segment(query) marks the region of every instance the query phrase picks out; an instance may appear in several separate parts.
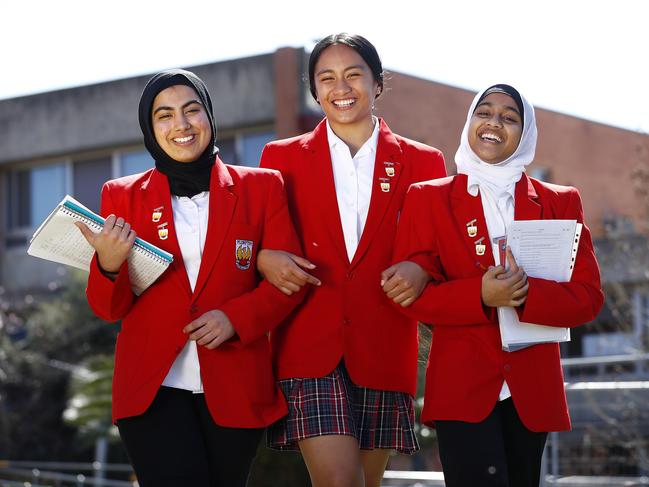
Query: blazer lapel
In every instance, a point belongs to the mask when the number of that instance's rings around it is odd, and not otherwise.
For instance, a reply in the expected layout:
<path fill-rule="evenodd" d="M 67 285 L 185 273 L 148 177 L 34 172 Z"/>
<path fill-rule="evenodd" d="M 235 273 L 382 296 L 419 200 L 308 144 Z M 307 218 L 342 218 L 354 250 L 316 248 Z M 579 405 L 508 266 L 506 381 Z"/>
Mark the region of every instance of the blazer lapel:
<path fill-rule="evenodd" d="M 346 249 L 336 193 L 335 183 L 331 158 L 327 137 L 326 120 L 323 120 L 305 140 L 303 144 L 306 153 L 305 160 L 305 170 L 312 175 L 308 178 L 312 183 L 311 193 L 313 200 L 313 204 L 319 208 L 322 219 L 321 225 L 328 230 L 334 247 L 344 261 L 349 262 Z"/>
<path fill-rule="evenodd" d="M 534 220 L 542 218 L 542 207 L 539 203 L 539 198 L 535 188 L 527 175 L 523 173 L 522 177 L 516 185 L 515 190 L 515 220 Z"/>
<path fill-rule="evenodd" d="M 460 174 L 454 178 L 451 196 L 452 202 L 452 210 L 456 217 L 456 224 L 460 233 L 463 245 L 475 263 L 476 267 L 485 270 L 490 266 L 495 265 L 489 236 L 480 195 L 474 197 L 467 192 L 467 176 Z"/>
<path fill-rule="evenodd" d="M 193 300 L 197 297 L 206 283 L 209 276 L 220 253 L 237 204 L 237 197 L 234 191 L 234 184 L 231 176 L 227 168 L 217 156 L 211 175 L 209 206 L 209 220 L 205 244 L 196 285 L 194 289 Z"/>
<path fill-rule="evenodd" d="M 187 294 L 191 296 L 191 287 L 186 272 L 182 255 L 175 230 L 169 185 L 166 177 L 154 168 L 149 178 L 142 183 L 141 187 L 143 198 L 144 223 L 141 228 L 137 228 L 136 231 L 139 237 L 171 253 L 175 257 L 170 267 L 172 272 L 177 280 L 179 285 Z M 135 210 L 140 213 L 142 209 Z"/>
<path fill-rule="evenodd" d="M 374 168 L 371 199 L 365 226 L 352 262 L 352 266 L 356 265 L 362 258 L 378 231 L 382 221 L 393 199 L 402 171 L 402 153 L 400 145 L 385 122 L 381 118 L 380 122 L 378 142 Z"/>

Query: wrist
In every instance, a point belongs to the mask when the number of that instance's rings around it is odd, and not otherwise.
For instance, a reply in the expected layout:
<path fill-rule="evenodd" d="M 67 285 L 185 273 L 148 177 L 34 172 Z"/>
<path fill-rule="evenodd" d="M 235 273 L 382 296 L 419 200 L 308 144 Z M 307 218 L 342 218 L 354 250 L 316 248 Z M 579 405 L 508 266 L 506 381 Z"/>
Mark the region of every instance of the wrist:
<path fill-rule="evenodd" d="M 111 270 L 107 269 L 97 260 L 97 265 L 101 273 L 105 276 L 112 280 L 116 280 L 119 274 L 119 268 L 115 270 Z"/>

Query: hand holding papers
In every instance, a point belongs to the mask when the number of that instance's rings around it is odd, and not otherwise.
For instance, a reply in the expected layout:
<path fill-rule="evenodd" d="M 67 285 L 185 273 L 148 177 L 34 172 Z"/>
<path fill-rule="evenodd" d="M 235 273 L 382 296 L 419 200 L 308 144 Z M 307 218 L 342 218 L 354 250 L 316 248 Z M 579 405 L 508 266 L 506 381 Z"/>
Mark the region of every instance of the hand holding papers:
<path fill-rule="evenodd" d="M 95 250 L 88 243 L 74 223 L 83 222 L 95 233 L 100 232 L 105 220 L 69 196 L 66 196 L 35 232 L 28 249 L 28 254 L 88 271 Z M 173 260 L 173 256 L 167 252 L 137 237 L 133 246 L 127 257 L 130 281 L 135 294 L 139 295 L 148 287 L 163 273 Z"/>
<path fill-rule="evenodd" d="M 528 276 L 563 282 L 569 282 L 574 267 L 582 225 L 575 220 L 526 220 L 513 222 L 509 229 L 508 241 L 514 256 L 519 265 L 524 268 Z M 568 328 L 546 326 L 520 322 L 516 310 L 510 307 L 498 307 L 498 313 L 503 351 L 515 351 L 539 343 L 570 341 L 570 333 Z"/>

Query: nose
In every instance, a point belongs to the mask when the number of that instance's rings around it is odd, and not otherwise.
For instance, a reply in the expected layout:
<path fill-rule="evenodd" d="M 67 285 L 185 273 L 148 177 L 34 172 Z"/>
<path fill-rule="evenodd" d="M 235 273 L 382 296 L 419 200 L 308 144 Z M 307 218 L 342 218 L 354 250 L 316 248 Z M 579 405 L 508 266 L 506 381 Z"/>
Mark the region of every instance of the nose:
<path fill-rule="evenodd" d="M 184 113 L 180 113 L 179 115 L 174 118 L 174 130 L 178 131 L 182 131 L 187 129 L 191 126 L 188 119 Z"/>
<path fill-rule="evenodd" d="M 494 114 L 487 120 L 487 124 L 491 126 L 498 127 L 502 127 L 503 125 L 502 119 L 501 119 L 500 115 L 496 114 Z"/>
<path fill-rule="evenodd" d="M 347 93 L 350 89 L 350 87 L 345 77 L 341 77 L 336 80 L 335 88 L 334 86 L 334 92 L 337 93 Z"/>

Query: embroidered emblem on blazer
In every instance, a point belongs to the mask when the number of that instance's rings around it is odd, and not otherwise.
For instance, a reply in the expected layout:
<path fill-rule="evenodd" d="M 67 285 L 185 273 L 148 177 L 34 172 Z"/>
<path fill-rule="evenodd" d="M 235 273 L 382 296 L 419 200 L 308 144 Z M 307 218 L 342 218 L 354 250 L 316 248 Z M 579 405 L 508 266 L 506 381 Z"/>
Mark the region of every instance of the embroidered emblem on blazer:
<path fill-rule="evenodd" d="M 246 270 L 250 268 L 253 246 L 253 241 L 249 240 L 236 240 L 235 249 L 235 263 L 238 269 L 242 270 Z"/>

